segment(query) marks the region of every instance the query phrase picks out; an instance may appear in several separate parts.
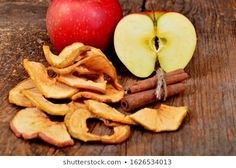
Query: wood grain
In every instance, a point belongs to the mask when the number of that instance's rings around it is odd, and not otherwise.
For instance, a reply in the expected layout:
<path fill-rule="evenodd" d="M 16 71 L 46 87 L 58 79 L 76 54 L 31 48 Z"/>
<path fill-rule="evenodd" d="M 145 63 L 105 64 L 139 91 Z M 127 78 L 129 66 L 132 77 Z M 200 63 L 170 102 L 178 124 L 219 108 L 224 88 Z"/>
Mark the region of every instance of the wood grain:
<path fill-rule="evenodd" d="M 136 12 L 145 10 L 176 11 L 184 14 L 192 21 L 197 30 L 198 42 L 197 48 L 193 58 L 185 70 L 192 76 L 188 81 L 189 88 L 185 93 L 179 96 L 168 99 L 165 104 L 174 105 L 188 105 L 191 111 L 191 117 L 189 121 L 186 120 L 179 130 L 175 132 L 155 134 L 144 130 L 141 128 L 133 128 L 131 137 L 127 142 L 117 145 L 104 145 L 97 143 L 83 143 L 77 140 L 75 146 L 66 148 L 56 148 L 38 140 L 25 141 L 21 139 L 16 138 L 9 128 L 9 122 L 15 114 L 20 108 L 8 103 L 7 98 L 9 90 L 18 82 L 27 77 L 26 73 L 22 66 L 23 57 L 42 62 L 45 62 L 42 51 L 42 44 L 46 43 L 51 44 L 46 32 L 45 23 L 45 16 L 49 0 L 40 0 L 28 1 L 30 0 L 11 1 L 1 0 L 0 5 L 0 65 L 1 69 L 0 74 L 0 106 L 1 110 L 0 115 L 0 155 L 236 155 L 236 80 L 235 76 L 236 70 L 236 0 L 168 0 L 120 0 L 125 15 L 132 12 Z M 107 53 L 116 66 L 121 80 L 124 86 L 132 84 L 137 79 L 129 73 L 127 69 L 120 63 L 115 55 L 114 50 L 111 48 Z M 112 131 L 104 127 L 99 123 L 91 125 L 93 132 L 101 134 L 106 134 Z M 155 107 L 160 104 L 154 104 L 149 107 Z"/>

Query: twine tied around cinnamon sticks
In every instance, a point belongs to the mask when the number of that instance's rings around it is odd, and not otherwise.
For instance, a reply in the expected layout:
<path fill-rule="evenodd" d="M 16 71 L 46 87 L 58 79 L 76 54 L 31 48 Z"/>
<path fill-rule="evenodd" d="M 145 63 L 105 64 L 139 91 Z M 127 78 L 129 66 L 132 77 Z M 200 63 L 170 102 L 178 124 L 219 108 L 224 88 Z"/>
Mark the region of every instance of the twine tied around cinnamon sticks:
<path fill-rule="evenodd" d="M 164 100 L 169 97 L 176 95 L 183 92 L 186 88 L 186 84 L 184 82 L 188 77 L 188 75 L 183 69 L 179 69 L 171 72 L 165 73 L 161 70 L 159 69 L 156 74 L 156 75 L 150 78 L 136 82 L 136 83 L 126 89 L 126 95 L 121 101 L 121 106 L 124 111 L 131 111 L 157 101 Z"/>
<path fill-rule="evenodd" d="M 165 75 L 164 71 L 160 68 L 156 71 L 156 76 L 158 80 L 157 81 L 156 91 L 155 94 L 157 98 L 157 100 L 161 100 L 162 98 L 162 89 L 163 87 L 164 96 L 163 100 L 165 101 L 167 97 L 167 86 L 166 81 L 164 75 Z"/>

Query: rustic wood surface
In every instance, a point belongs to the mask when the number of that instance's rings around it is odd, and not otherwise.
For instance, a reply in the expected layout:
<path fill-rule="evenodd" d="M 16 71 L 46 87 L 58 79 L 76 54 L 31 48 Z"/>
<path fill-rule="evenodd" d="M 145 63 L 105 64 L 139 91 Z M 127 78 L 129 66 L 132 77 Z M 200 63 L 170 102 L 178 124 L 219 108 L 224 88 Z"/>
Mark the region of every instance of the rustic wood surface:
<path fill-rule="evenodd" d="M 120 0 L 124 13 L 127 14 L 133 12 L 148 10 L 156 10 L 175 11 L 183 13 L 192 21 L 196 28 L 198 37 L 198 43 L 196 51 L 192 60 L 186 69 L 191 77 L 188 82 L 189 86 L 187 91 L 182 95 L 168 99 L 166 104 L 173 105 L 188 105 L 191 111 L 191 118 L 185 121 L 179 130 L 175 132 L 155 134 L 138 128 L 133 128 L 131 137 L 127 142 L 117 145 L 105 145 L 97 143 L 83 143 L 77 140 L 75 146 L 60 149 L 52 146 L 38 140 L 34 140 L 26 141 L 15 137 L 9 128 L 9 122 L 20 108 L 8 103 L 7 98 L 9 90 L 16 84 L 27 76 L 22 64 L 23 58 L 45 62 L 42 51 L 42 44 L 46 43 L 49 44 L 49 39 L 46 33 L 45 22 L 45 16 L 49 0 L 22 0 L 16 1 L 0 0 L 0 96 L 0 155 L 236 155 L 236 72 L 236 0 L 136 0 Z M 108 53 L 118 68 L 118 72 L 123 85 L 132 84 L 136 79 L 120 64 L 111 49 Z M 109 129 L 101 127 L 101 123 L 96 124 L 92 124 L 93 132 L 101 134 L 110 133 Z M 150 107 L 156 106 L 159 104 L 155 104 Z"/>

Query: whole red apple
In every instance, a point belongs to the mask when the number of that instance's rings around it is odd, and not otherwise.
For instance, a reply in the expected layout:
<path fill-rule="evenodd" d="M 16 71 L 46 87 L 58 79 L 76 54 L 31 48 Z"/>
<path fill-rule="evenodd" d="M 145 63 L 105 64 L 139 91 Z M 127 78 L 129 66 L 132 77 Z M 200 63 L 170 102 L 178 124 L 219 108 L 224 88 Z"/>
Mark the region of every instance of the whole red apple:
<path fill-rule="evenodd" d="M 46 21 L 47 31 L 52 43 L 57 50 L 60 51 L 66 46 L 71 44 L 75 42 L 79 42 L 99 48 L 102 50 L 106 49 L 111 41 L 116 26 L 119 21 L 122 17 L 122 10 L 118 0 L 52 0 L 47 12 Z"/>

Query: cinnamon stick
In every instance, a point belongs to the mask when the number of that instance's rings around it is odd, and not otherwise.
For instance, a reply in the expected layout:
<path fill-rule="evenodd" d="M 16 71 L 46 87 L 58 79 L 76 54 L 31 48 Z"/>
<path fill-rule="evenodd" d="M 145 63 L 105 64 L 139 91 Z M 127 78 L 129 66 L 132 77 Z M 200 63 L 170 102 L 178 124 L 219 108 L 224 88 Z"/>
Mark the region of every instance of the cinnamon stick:
<path fill-rule="evenodd" d="M 157 80 L 158 80 L 156 75 L 152 77 L 144 80 L 139 81 L 134 84 L 133 85 L 126 89 L 126 91 L 128 94 L 135 93 L 142 91 L 151 89 L 155 88 L 157 84 Z M 178 69 L 178 70 L 173 71 L 165 74 L 165 80 L 167 85 L 169 85 L 184 81 L 185 80 L 188 78 L 188 74 L 182 69 Z"/>
<path fill-rule="evenodd" d="M 144 106 L 157 101 L 157 98 L 155 94 L 156 89 L 150 89 L 152 90 L 148 90 L 132 94 L 125 96 L 121 101 L 121 106 L 123 110 L 128 111 L 134 110 L 136 109 Z M 173 96 L 183 92 L 185 90 L 186 86 L 186 84 L 184 83 L 176 83 L 178 84 L 168 85 L 167 88 L 167 97 Z M 162 89 L 162 93 L 161 94 L 163 99 L 164 95 L 164 91 Z"/>

